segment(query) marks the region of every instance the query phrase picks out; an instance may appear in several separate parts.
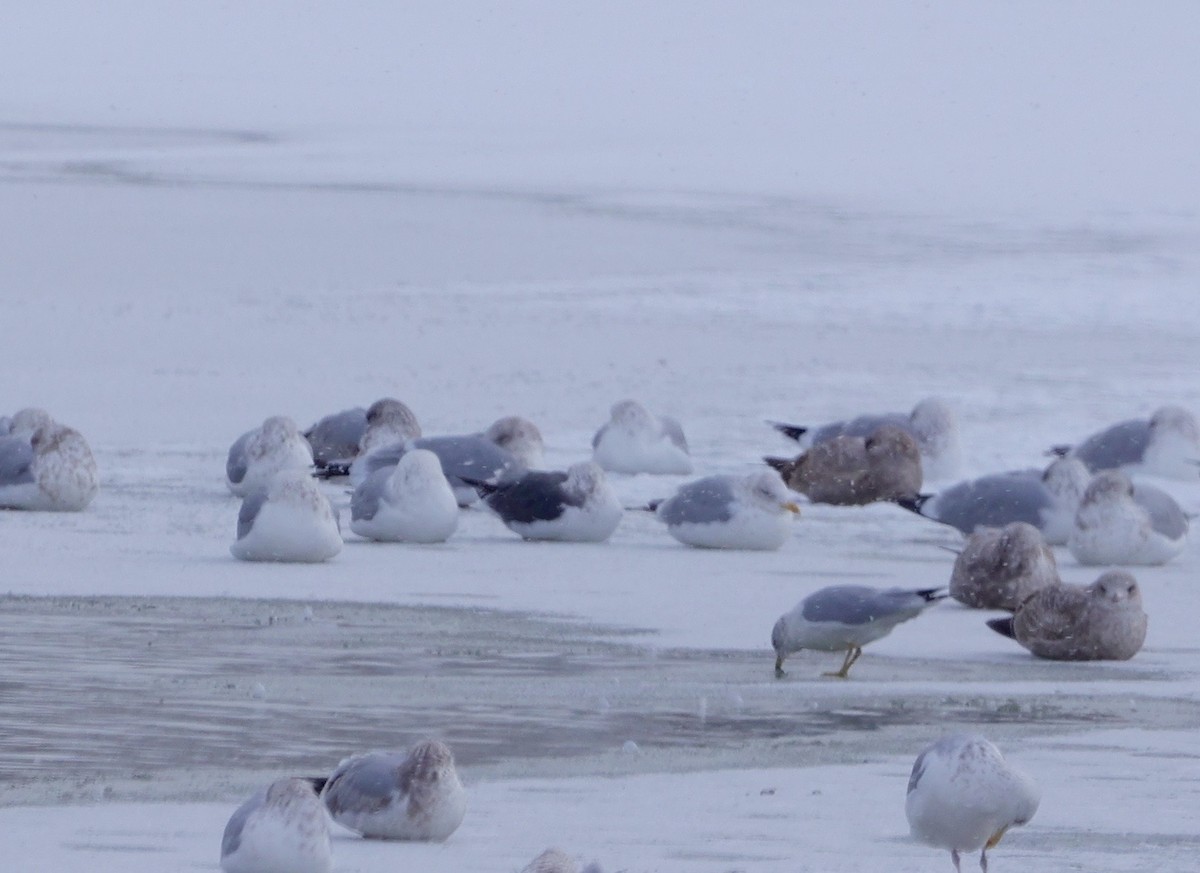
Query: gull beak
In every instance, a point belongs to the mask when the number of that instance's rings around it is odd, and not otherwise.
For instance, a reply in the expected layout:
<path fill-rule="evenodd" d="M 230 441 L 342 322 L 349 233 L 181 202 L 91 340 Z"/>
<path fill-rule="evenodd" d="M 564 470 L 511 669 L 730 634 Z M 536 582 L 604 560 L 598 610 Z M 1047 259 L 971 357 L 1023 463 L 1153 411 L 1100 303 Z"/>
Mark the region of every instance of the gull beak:
<path fill-rule="evenodd" d="M 1002 828 L 991 837 L 988 841 L 985 848 L 990 849 L 994 848 L 1000 841 L 1004 835 L 1007 829 L 1007 826 Z"/>
<path fill-rule="evenodd" d="M 800 512 L 800 508 L 795 502 L 789 501 L 781 504 L 784 509 L 799 516 Z"/>

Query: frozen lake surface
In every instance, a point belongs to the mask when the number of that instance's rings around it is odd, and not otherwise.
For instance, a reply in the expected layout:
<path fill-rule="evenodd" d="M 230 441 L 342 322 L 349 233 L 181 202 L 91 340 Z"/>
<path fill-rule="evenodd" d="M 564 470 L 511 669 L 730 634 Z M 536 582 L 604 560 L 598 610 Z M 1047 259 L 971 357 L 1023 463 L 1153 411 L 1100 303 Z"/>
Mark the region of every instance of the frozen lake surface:
<path fill-rule="evenodd" d="M 816 423 L 943 396 L 960 416 L 966 475 L 1044 464 L 1046 448 L 1173 403 L 1200 412 L 1200 225 L 1194 8 L 1101 6 L 1091 15 L 1019 4 L 965 14 L 949 3 L 901 14 L 884 3 L 824 12 L 768 3 L 735 15 L 718 4 L 617 5 L 604 14 L 530 2 L 475 12 L 421 4 L 301 11 L 271 2 L 224 16 L 129 0 L 130 16 L 52 3 L 18 13 L 0 35 L 0 78 L 14 84 L 0 103 L 1 414 L 38 404 L 88 436 L 100 467 L 101 493 L 84 514 L 0 514 L 0 847 L 17 869 L 110 871 L 215 870 L 223 822 L 246 793 L 281 774 L 320 774 L 347 753 L 439 734 L 455 748 L 472 801 L 464 826 L 443 846 L 393 846 L 337 837 L 336 870 L 516 871 L 549 844 L 624 871 L 949 870 L 945 854 L 909 840 L 903 792 L 915 753 L 946 730 L 981 730 L 1041 782 L 1041 810 L 994 851 L 992 870 L 1197 870 L 1200 565 L 1194 544 L 1167 566 L 1136 569 L 1150 619 L 1146 648 L 1128 663 L 1041 662 L 983 626 L 986 616 L 945 602 L 867 649 L 846 683 L 821 678 L 840 656 L 802 652 L 775 681 L 768 635 L 775 619 L 813 589 L 835 583 L 946 585 L 959 535 L 893 507 L 807 507 L 778 553 L 707 552 L 680 547 L 649 514 L 629 512 L 606 545 L 524 544 L 487 513 L 471 509 L 443 547 L 384 546 L 353 538 L 323 566 L 250 566 L 229 557 L 239 505 L 221 482 L 231 440 L 275 413 L 307 425 L 326 413 L 393 395 L 412 406 L 428 434 L 472 432 L 509 413 L 537 422 L 555 468 L 583 459 L 611 404 L 629 395 L 684 422 L 698 474 L 758 470 L 761 456 L 790 450 L 764 418 Z M 685 477 L 613 477 L 625 506 L 668 495 Z M 1200 481 L 1155 481 L 1200 514 Z M 1057 550 L 1063 579 L 1084 584 L 1099 575 Z M 344 485 L 323 485 L 347 521 Z"/>

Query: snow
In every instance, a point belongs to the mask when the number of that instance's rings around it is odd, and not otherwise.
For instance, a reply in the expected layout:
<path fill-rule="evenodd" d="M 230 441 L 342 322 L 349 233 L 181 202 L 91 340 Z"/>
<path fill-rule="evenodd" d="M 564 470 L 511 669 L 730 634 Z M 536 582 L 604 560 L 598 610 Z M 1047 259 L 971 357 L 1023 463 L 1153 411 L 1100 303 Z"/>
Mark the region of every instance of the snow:
<path fill-rule="evenodd" d="M 952 3 L 734 6 L 716 3 L 608 4 L 259 4 L 226 8 L 129 1 L 101 6 L 62 1 L 11 9 L 0 32 L 0 264 L 0 415 L 37 404 L 86 435 L 96 456 L 102 491 L 84 514 L 0 514 L 0 589 L 18 595 L 287 598 L 315 611 L 334 601 L 548 613 L 577 628 L 618 627 L 650 655 L 689 650 L 698 670 L 721 674 L 726 649 L 740 672 L 708 694 L 737 694 L 748 710 L 898 698 L 1135 702 L 1120 723 L 1097 730 L 1022 722 L 997 744 L 1043 783 L 1039 816 L 997 847 L 992 869 L 1184 870 L 1196 845 L 1184 815 L 1197 760 L 1181 728 L 1200 696 L 1196 546 L 1164 566 L 1136 570 L 1151 621 L 1145 649 L 1128 664 L 1042 664 L 983 626 L 984 615 L 945 603 L 872 645 L 839 688 L 816 680 L 834 661 L 798 655 L 785 682 L 770 680 L 769 628 L 808 592 L 835 582 L 914 586 L 947 584 L 958 535 L 892 507 L 806 507 L 785 547 L 769 553 L 699 551 L 676 544 L 652 515 L 629 511 L 608 544 L 524 544 L 484 511 L 470 510 L 445 546 L 378 545 L 353 537 L 328 565 L 252 566 L 230 558 L 238 506 L 221 479 L 228 444 L 269 415 L 288 414 L 303 427 L 325 414 L 392 394 L 413 407 L 427 434 L 475 432 L 502 415 L 524 414 L 542 429 L 550 467 L 584 460 L 612 402 L 630 396 L 684 424 L 698 475 L 748 472 L 789 447 L 763 419 L 817 423 L 943 396 L 960 415 L 966 475 L 1044 463 L 1043 450 L 1172 402 L 1198 412 L 1200 124 L 1194 4 L 1018 3 L 968 10 Z M 390 847 L 337 839 L 337 869 L 377 870 L 403 850 L 427 869 L 517 869 L 552 843 L 618 870 L 914 870 L 949 862 L 906 838 L 902 794 L 911 758 L 943 725 L 911 726 L 911 750 L 847 729 L 831 759 L 776 758 L 746 724 L 748 758 L 731 762 L 701 742 L 684 765 L 664 765 L 653 736 L 628 737 L 642 750 L 613 775 L 590 758 L 532 782 L 482 767 L 463 829 L 445 846 Z M 245 786 L 198 781 L 193 803 L 136 791 L 88 807 L 50 792 L 0 809 L 0 843 L 17 866 L 47 870 L 216 869 L 220 830 Z M 668 495 L 687 477 L 611 476 L 626 507 Z M 1155 482 L 1200 513 L 1200 482 Z M 1058 549 L 1066 582 L 1096 578 Z M 616 709 L 649 705 L 595 688 Z M 31 662 L 20 681 L 56 688 Z M 338 484 L 321 486 L 344 512 L 349 498 Z"/>

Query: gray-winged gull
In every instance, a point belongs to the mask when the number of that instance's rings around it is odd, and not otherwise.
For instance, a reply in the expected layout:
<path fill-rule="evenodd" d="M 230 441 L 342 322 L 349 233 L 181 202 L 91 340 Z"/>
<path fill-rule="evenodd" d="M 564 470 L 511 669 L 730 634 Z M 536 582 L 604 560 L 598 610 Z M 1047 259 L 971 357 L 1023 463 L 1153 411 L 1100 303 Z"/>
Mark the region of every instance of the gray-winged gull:
<path fill-rule="evenodd" d="M 1147 629 L 1147 616 L 1143 609 L 1141 593 L 1135 578 L 1126 571 L 1107 571 L 1089 586 L 1057 584 L 1036 591 L 1020 604 L 1013 616 L 987 621 L 990 628 L 1015 640 L 1037 657 L 1056 660 L 1128 660 L 1142 648 Z"/>
<path fill-rule="evenodd" d="M 1068 541 L 1068 548 L 1079 563 L 1087 565 L 1155 565 L 1165 563 L 1183 551 L 1186 545 L 1189 521 L 1178 504 L 1165 492 L 1142 483 L 1135 486 L 1125 474 L 1115 469 L 1096 474 L 1089 484 L 1077 509 L 1074 527 Z"/>
<path fill-rule="evenodd" d="M 799 509 L 779 475 L 775 471 L 765 470 L 748 475 L 714 475 L 684 484 L 670 497 L 652 505 L 659 520 L 666 524 L 669 534 L 683 544 L 705 548 L 760 550 L 777 550 L 787 541 L 793 530 L 792 520 Z"/>
<path fill-rule="evenodd" d="M 265 485 L 276 472 L 295 469 L 307 470 L 313 466 L 312 452 L 308 442 L 299 431 L 294 421 L 286 416 L 273 416 L 266 419 L 260 427 L 242 434 L 229 448 L 226 465 L 226 483 L 233 494 L 243 497 Z"/>
<path fill-rule="evenodd" d="M 308 441 L 312 450 L 314 461 L 318 468 L 322 468 L 327 464 L 352 459 L 357 455 L 359 444 L 367 428 L 367 410 L 360 406 L 324 416 L 302 434 Z"/>
<path fill-rule="evenodd" d="M 378 470 L 372 474 L 354 490 L 351 500 L 351 531 L 372 540 L 426 543 L 443 542 L 456 530 L 459 516 L 458 502 L 444 474 L 437 455 L 425 449 L 413 449 L 402 456 L 396 465 Z"/>
<path fill-rule="evenodd" d="M 980 868 L 985 873 L 988 868 L 987 851 L 996 846 L 1009 828 L 1027 823 L 1036 812 L 1040 801 L 1040 791 L 1030 776 L 1009 764 L 991 742 L 979 735 L 953 735 L 942 738 L 922 751 L 915 761 L 908 784 L 905 809 L 912 835 L 923 843 L 950 851 L 955 870 L 961 873 L 960 853 L 980 850 Z"/>
<path fill-rule="evenodd" d="M 283 470 L 276 473 L 267 484 L 249 493 L 243 500 L 238 516 L 237 539 L 230 548 L 231 553 L 240 560 L 314 563 L 331 559 L 342 549 L 342 543 L 337 516 L 328 499 L 308 473 L 302 470 Z"/>
<path fill-rule="evenodd" d="M 467 796 L 457 774 L 451 750 L 440 740 L 425 740 L 406 752 L 373 752 L 352 756 L 341 761 L 325 784 L 321 796 L 335 822 L 366 837 L 397 840 L 444 841 L 459 827 L 466 813 Z"/>
<path fill-rule="evenodd" d="M 1056 446 L 1051 451 L 1078 458 L 1093 472 L 1111 469 L 1120 469 L 1131 475 L 1143 473 L 1195 481 L 1200 472 L 1200 427 L 1191 412 L 1176 406 L 1164 406 L 1155 411 L 1150 418 L 1123 421 L 1094 434 L 1075 446 Z"/>
<path fill-rule="evenodd" d="M 328 873 L 332 868 L 332 857 L 329 818 L 310 780 L 288 777 L 275 782 L 246 801 L 233 813 L 224 830 L 221 851 L 221 866 L 225 873 Z"/>
<path fill-rule="evenodd" d="M 627 399 L 614 404 L 610 411 L 610 420 L 595 433 L 592 441 L 594 461 L 607 471 L 628 474 L 644 473 L 685 475 L 691 473 L 693 468 L 687 441 L 680 423 L 673 418 L 655 415 L 635 400 Z"/>
<path fill-rule="evenodd" d="M 777 678 L 784 675 L 783 664 L 787 656 L 800 650 L 845 651 L 846 656 L 841 669 L 824 675 L 846 679 L 850 668 L 861 655 L 864 646 L 887 635 L 899 624 L 915 617 L 946 596 L 940 589 L 875 588 L 855 585 L 840 585 L 822 588 L 806 597 L 790 611 L 779 618 L 772 629 L 771 640 L 776 654 L 775 671 Z"/>

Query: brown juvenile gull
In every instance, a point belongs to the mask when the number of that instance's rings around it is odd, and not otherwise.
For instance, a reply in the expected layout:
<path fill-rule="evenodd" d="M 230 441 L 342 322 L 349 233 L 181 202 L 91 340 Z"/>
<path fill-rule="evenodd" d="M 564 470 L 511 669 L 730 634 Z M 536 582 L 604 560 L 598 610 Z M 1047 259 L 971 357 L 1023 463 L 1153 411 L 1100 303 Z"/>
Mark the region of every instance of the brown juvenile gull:
<path fill-rule="evenodd" d="M 1025 824 L 1034 816 L 1040 801 L 1040 790 L 1029 776 L 1006 762 L 997 748 L 984 737 L 977 735 L 952 735 L 943 738 L 924 749 L 914 763 L 908 785 L 905 811 L 913 836 L 924 843 L 949 850 L 956 872 L 961 873 L 960 853 L 981 850 L 980 866 L 983 873 L 988 871 L 987 850 L 997 845 L 1009 827 Z"/>
<path fill-rule="evenodd" d="M 793 460 L 770 457 L 764 458 L 765 462 L 778 471 L 791 489 L 804 494 L 813 502 L 841 505 L 863 505 L 878 501 L 913 500 L 919 495 L 922 482 L 922 462 L 916 441 L 904 430 L 893 425 L 882 425 L 865 437 L 844 435 L 819 443 Z"/>
<path fill-rule="evenodd" d="M 1037 529 L 1028 523 L 1017 521 L 1000 528 L 988 527 L 979 528 L 969 536 L 953 567 L 949 588 L 950 596 L 967 606 L 985 609 L 1015 610 L 1020 602 L 1036 590 L 1060 581 L 1053 552 Z"/>
<path fill-rule="evenodd" d="M 1134 577 L 1126 571 L 1108 571 L 1089 586 L 1058 584 L 1036 591 L 1020 605 L 1013 616 L 989 621 L 988 626 L 1000 633 L 1014 639 L 1036 656 L 1056 660 L 1127 660 L 1137 653 L 1143 645 L 1147 628 L 1147 617 L 1143 609 L 1140 589 Z"/>
<path fill-rule="evenodd" d="M 73 429 L 60 424 L 47 417 L 30 430 L 17 416 L 13 420 L 16 424 L 7 435 L 0 435 L 0 509 L 14 509 L 40 511 L 81 511 L 91 503 L 99 488 L 96 464 L 90 448 L 82 435 Z"/>
<path fill-rule="evenodd" d="M 805 649 L 847 652 L 841 670 L 824 675 L 846 679 L 850 668 L 861 655 L 863 646 L 887 635 L 900 623 L 915 617 L 946 596 L 937 589 L 882 589 L 853 585 L 840 585 L 823 588 L 806 597 L 790 611 L 779 618 L 772 631 L 771 639 L 776 655 L 775 674 L 782 678 L 784 660 L 789 654 Z"/>
<path fill-rule="evenodd" d="M 1094 434 L 1075 446 L 1056 446 L 1050 450 L 1054 453 L 1078 458 L 1093 472 L 1112 469 L 1120 469 L 1131 475 L 1142 473 L 1194 481 L 1200 473 L 1197 464 L 1200 460 L 1200 427 L 1191 412 L 1177 406 L 1164 406 L 1155 411 L 1150 418 L 1123 421 Z"/>
<path fill-rule="evenodd" d="M 321 795 L 330 814 L 335 822 L 366 837 L 399 840 L 444 841 L 458 828 L 464 817 L 467 803 L 466 794 L 457 774 L 451 750 L 441 741 L 427 739 L 408 752 L 372 752 L 347 758 L 339 764 L 324 786 Z"/>

